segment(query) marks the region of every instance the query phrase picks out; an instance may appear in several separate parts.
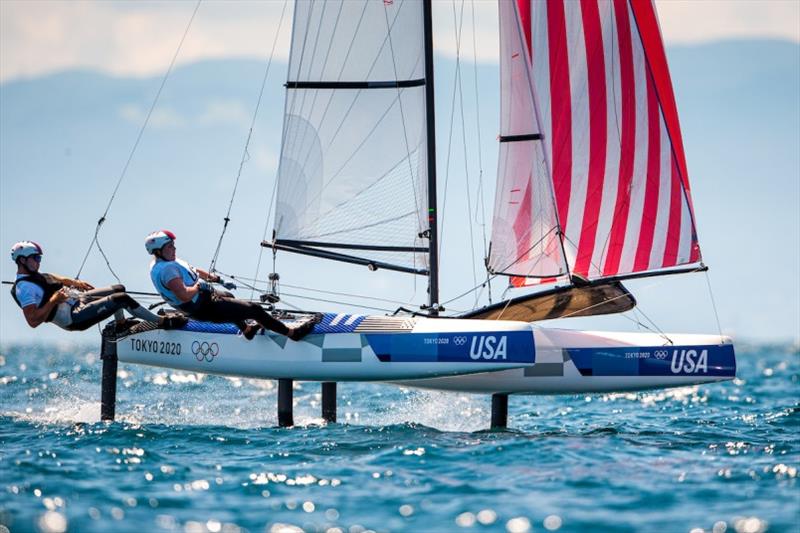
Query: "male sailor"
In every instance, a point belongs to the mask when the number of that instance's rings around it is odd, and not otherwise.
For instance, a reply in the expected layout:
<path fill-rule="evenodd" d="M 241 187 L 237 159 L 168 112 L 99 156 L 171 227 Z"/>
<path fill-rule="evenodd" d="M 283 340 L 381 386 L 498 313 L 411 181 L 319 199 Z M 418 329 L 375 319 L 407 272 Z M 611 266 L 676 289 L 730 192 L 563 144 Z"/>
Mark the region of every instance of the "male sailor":
<path fill-rule="evenodd" d="M 43 251 L 40 245 L 32 241 L 20 241 L 11 247 L 11 257 L 17 266 L 17 275 L 11 291 L 13 299 L 21 309 L 29 326 L 35 328 L 46 322 L 50 322 L 68 331 L 82 331 L 114 315 L 119 326 L 124 324 L 123 308 L 132 315 L 143 320 L 156 323 L 165 328 L 181 326 L 186 321 L 174 316 L 161 317 L 146 309 L 126 293 L 124 285 L 114 285 L 109 287 L 96 289 L 85 281 L 39 272 Z"/>
<path fill-rule="evenodd" d="M 171 231 L 159 230 L 147 236 L 145 242 L 146 251 L 154 256 L 150 266 L 150 274 L 152 282 L 156 289 L 169 304 L 186 313 L 194 319 L 216 323 L 235 323 L 248 340 L 252 340 L 260 329 L 269 329 L 297 341 L 312 331 L 315 321 L 308 321 L 299 326 L 289 327 L 271 316 L 258 304 L 233 298 L 231 294 L 215 292 L 209 283 L 221 282 L 219 276 L 194 267 L 176 256 L 175 235 Z M 256 325 L 247 324 L 247 320 L 255 321 Z"/>

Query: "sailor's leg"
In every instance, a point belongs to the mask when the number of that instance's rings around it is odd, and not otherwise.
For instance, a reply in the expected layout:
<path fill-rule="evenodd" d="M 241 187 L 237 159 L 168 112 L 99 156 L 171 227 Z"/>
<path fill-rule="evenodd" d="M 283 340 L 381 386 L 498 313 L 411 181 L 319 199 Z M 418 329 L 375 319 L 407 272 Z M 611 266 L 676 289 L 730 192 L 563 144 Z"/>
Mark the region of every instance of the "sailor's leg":
<path fill-rule="evenodd" d="M 82 331 L 102 321 L 114 314 L 121 313 L 123 309 L 127 309 L 132 315 L 147 321 L 158 322 L 160 317 L 146 309 L 127 294 L 118 292 L 111 295 L 78 306 L 72 313 L 72 323 L 69 329 Z M 120 320 L 119 315 L 116 319 Z"/>
<path fill-rule="evenodd" d="M 125 287 L 120 284 L 116 284 L 111 286 L 107 287 L 96 288 L 88 291 L 82 292 L 80 296 L 81 300 L 85 300 L 88 301 L 111 295 L 117 293 L 125 293 Z"/>
<path fill-rule="evenodd" d="M 68 329 L 75 331 L 83 331 L 115 314 L 122 309 L 122 305 L 113 301 L 113 296 L 107 296 L 78 305 L 72 312 L 72 322 Z"/>
<path fill-rule="evenodd" d="M 215 322 L 226 322 L 241 323 L 245 320 L 250 319 L 254 320 L 264 327 L 283 335 L 289 334 L 289 329 L 286 325 L 272 317 L 267 313 L 257 304 L 231 298 L 215 298 L 207 304 L 203 310 L 204 318 Z"/>
<path fill-rule="evenodd" d="M 92 302 L 111 295 L 125 292 L 125 287 L 119 283 L 111 286 L 97 288 L 87 291 L 81 293 L 80 298 L 81 304 L 86 305 Z M 120 309 L 114 312 L 114 317 L 117 322 L 122 322 L 124 319 L 124 312 Z"/>

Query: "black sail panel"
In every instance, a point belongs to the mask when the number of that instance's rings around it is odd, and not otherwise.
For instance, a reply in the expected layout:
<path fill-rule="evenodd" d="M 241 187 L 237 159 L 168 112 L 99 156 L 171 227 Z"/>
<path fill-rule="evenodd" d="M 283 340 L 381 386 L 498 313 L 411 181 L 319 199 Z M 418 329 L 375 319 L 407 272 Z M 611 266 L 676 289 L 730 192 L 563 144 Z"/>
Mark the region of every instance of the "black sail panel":
<path fill-rule="evenodd" d="M 529 322 L 570 317 L 582 317 L 620 313 L 633 309 L 636 304 L 635 297 L 619 282 L 605 282 L 580 286 L 559 287 L 542 292 L 521 296 L 466 313 L 458 318 L 466 318 L 496 320 L 511 320 Z"/>

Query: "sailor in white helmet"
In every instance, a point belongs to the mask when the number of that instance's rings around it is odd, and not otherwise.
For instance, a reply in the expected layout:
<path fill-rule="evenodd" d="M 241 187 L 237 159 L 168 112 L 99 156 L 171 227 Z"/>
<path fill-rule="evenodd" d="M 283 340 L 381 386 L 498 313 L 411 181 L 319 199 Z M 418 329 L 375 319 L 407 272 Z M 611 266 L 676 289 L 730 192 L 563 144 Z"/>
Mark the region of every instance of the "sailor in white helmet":
<path fill-rule="evenodd" d="M 45 322 L 50 322 L 68 331 L 82 331 L 115 314 L 118 325 L 124 323 L 123 308 L 132 315 L 143 320 L 159 323 L 163 327 L 178 327 L 173 317 L 166 319 L 151 312 L 142 306 L 126 293 L 123 284 L 97 289 L 85 281 L 39 272 L 43 251 L 40 245 L 32 241 L 20 241 L 11 247 L 11 257 L 17 266 L 17 275 L 11 291 L 12 298 L 22 310 L 28 325 L 34 328 Z"/>
<path fill-rule="evenodd" d="M 147 236 L 145 242 L 146 251 L 155 257 L 150 265 L 151 280 L 156 289 L 170 305 L 186 313 L 192 318 L 202 321 L 217 323 L 235 323 L 250 341 L 260 329 L 265 328 L 286 336 L 293 340 L 298 340 L 312 331 L 315 321 L 308 321 L 301 325 L 291 328 L 271 316 L 258 304 L 233 298 L 229 293 L 218 293 L 206 282 L 215 283 L 222 281 L 219 276 L 194 267 L 176 256 L 175 235 L 168 230 L 159 230 Z M 256 326 L 248 325 L 248 320 L 256 321 Z"/>

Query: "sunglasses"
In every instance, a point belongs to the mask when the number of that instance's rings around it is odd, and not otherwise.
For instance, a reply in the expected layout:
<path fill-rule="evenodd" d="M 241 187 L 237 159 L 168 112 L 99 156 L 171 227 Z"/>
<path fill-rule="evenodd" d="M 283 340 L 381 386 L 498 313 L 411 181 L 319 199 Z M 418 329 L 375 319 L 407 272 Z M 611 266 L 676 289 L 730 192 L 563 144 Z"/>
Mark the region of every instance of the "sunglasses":
<path fill-rule="evenodd" d="M 40 263 L 43 255 L 37 254 L 35 255 L 28 256 L 28 259 L 31 259 L 38 263 Z"/>

